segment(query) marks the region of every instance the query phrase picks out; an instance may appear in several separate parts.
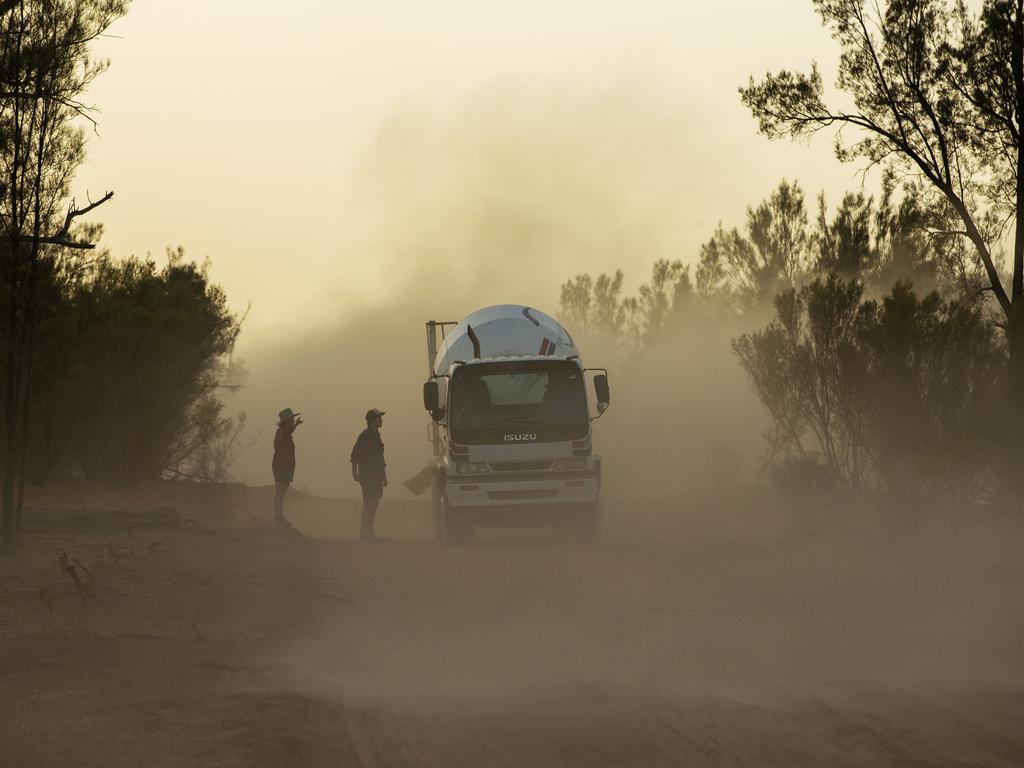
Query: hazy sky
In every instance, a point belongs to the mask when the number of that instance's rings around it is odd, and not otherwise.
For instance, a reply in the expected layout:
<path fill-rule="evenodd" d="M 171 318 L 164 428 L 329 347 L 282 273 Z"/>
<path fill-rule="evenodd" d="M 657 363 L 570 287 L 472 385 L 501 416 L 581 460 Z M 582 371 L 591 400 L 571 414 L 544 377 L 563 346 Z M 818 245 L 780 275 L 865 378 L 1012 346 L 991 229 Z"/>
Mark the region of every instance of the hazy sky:
<path fill-rule="evenodd" d="M 430 259 L 442 259 L 452 207 L 465 204 L 445 190 L 452 167 L 491 166 L 487 183 L 502 188 L 505 176 L 529 172 L 552 183 L 519 185 L 512 201 L 519 211 L 535 206 L 561 218 L 560 194 L 580 202 L 553 243 L 565 243 L 565 231 L 591 232 L 592 216 L 615 216 L 617 245 L 584 259 L 569 246 L 533 268 L 555 302 L 558 284 L 576 270 L 625 267 L 631 278 L 640 279 L 658 255 L 693 260 L 716 222 L 740 224 L 745 207 L 760 200 L 782 176 L 798 178 L 811 196 L 821 187 L 832 193 L 859 184 L 855 169 L 838 165 L 824 136 L 810 148 L 764 140 L 739 102 L 736 87 L 767 68 L 806 67 L 815 58 L 829 77 L 837 54 L 807 0 L 740 0 L 726 4 L 652 0 L 611 1 L 489 0 L 378 1 L 294 0 L 288 4 L 233 0 L 138 0 L 99 48 L 113 63 L 90 94 L 101 110 L 88 164 L 79 175 L 79 195 L 117 192 L 98 218 L 106 225 L 105 243 L 118 255 L 154 253 L 180 243 L 191 256 L 212 259 L 212 272 L 238 309 L 255 300 L 244 336 L 247 342 L 281 340 L 407 289 L 416 253 L 411 221 L 434 223 Z M 486 136 L 508 133 L 493 144 Z"/>

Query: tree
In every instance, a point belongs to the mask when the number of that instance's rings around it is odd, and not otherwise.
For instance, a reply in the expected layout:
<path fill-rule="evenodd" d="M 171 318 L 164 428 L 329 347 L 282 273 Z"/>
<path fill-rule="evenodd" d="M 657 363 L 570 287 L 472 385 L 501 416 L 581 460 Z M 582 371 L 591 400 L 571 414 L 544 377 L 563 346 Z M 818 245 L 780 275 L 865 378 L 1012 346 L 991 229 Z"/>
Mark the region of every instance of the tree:
<path fill-rule="evenodd" d="M 832 276 L 781 294 L 775 301 L 776 318 L 762 331 L 742 335 L 732 345 L 754 389 L 774 421 L 769 435 L 768 462 L 782 451 L 821 462 L 835 479 L 853 490 L 876 486 L 899 497 L 930 495 L 951 498 L 978 487 L 980 478 L 994 467 L 992 445 L 986 446 L 1005 363 L 1005 350 L 978 305 L 958 299 L 943 300 L 936 291 L 919 298 L 908 282 L 897 283 L 881 301 L 864 300 L 861 283 Z"/>
<path fill-rule="evenodd" d="M 660 259 L 653 264 L 650 281 L 640 286 L 636 296 L 621 297 L 624 277 L 620 269 L 614 275 L 600 274 L 595 278 L 588 274 L 578 275 L 561 285 L 560 313 L 563 320 L 573 329 L 578 329 L 582 334 L 613 341 L 627 341 L 631 343 L 648 344 L 660 338 L 679 320 L 680 314 L 695 292 L 688 269 L 679 261 Z"/>
<path fill-rule="evenodd" d="M 872 236 L 873 200 L 862 193 L 848 193 L 844 197 L 832 222 L 828 222 L 824 195 L 819 196 L 818 230 L 819 234 L 817 266 L 821 271 L 834 273 L 849 278 L 858 277 L 877 265 L 879 260 L 877 248 Z"/>
<path fill-rule="evenodd" d="M 962 0 L 892 0 L 882 5 L 861 0 L 813 0 L 814 6 L 841 49 L 837 87 L 852 98 L 851 110 L 831 108 L 825 102 L 823 81 L 815 65 L 808 74 L 780 71 L 740 89 L 741 96 L 768 137 L 807 137 L 827 128 L 838 128 L 836 150 L 840 161 L 862 159 L 868 167 L 883 165 L 922 180 L 922 187 L 937 197 L 957 226 L 945 229 L 944 234 L 968 239 L 984 270 L 988 285 L 1000 308 L 1015 369 L 1024 380 L 1024 158 L 1019 141 L 1024 125 L 1024 4 L 1007 0 L 983 0 L 980 11 L 974 14 Z M 997 246 L 1008 222 L 1013 224 L 1012 269 L 1008 291 L 997 262 Z"/>
<path fill-rule="evenodd" d="M 693 294 L 693 288 L 688 269 L 679 261 L 660 259 L 653 264 L 650 282 L 639 287 L 637 296 L 626 299 L 623 303 L 632 336 L 646 345 L 660 339 L 679 318 L 682 311 Z"/>
<path fill-rule="evenodd" d="M 222 361 L 238 337 L 239 323 L 229 310 L 224 292 L 210 281 L 205 268 L 185 260 L 182 250 L 168 252 L 168 265 L 160 270 L 150 259 L 101 260 L 92 274 L 77 285 L 69 299 L 77 321 L 74 375 L 67 382 L 73 389 L 60 399 L 73 404 L 79 420 L 67 456 L 75 471 L 86 478 L 122 482 L 188 474 L 197 456 L 231 427 L 221 415 L 222 406 L 216 394 L 222 378 Z"/>
<path fill-rule="evenodd" d="M 897 283 L 880 304 L 870 303 L 858 336 L 872 394 L 866 401 L 873 459 L 878 477 L 887 489 L 906 495 L 938 490 L 950 498 L 976 486 L 979 476 L 992 468 L 995 452 L 984 444 L 991 430 L 1000 381 L 1005 366 L 1005 350 L 978 308 L 960 300 L 944 301 L 934 292 L 919 298 L 907 283 Z"/>
<path fill-rule="evenodd" d="M 94 244 L 74 238 L 76 221 L 112 197 L 112 192 L 80 206 L 71 198 L 70 187 L 75 171 L 84 158 L 84 132 L 79 123 L 91 110 L 81 100 L 89 85 L 106 69 L 106 61 L 95 61 L 89 53 L 90 44 L 127 10 L 127 0 L 20 0 L 0 4 L 0 306 L 0 331 L 4 354 L 0 397 L 4 410 L 2 484 L 3 549 L 13 553 L 20 539 L 22 494 L 25 477 L 25 446 L 28 433 L 40 291 L 67 255 L 92 249 Z"/>
<path fill-rule="evenodd" d="M 245 378 L 244 364 L 230 356 L 242 322 L 230 312 L 224 292 L 210 281 L 205 266 L 187 261 L 182 249 L 168 251 L 166 267 L 158 268 L 152 259 L 115 259 L 103 252 L 87 269 L 61 275 L 61 280 L 51 282 L 40 308 L 30 419 L 33 429 L 27 437 L 27 475 L 30 482 L 41 483 L 49 479 L 123 482 L 164 477 L 217 481 L 225 478 L 229 464 L 244 447 L 241 437 L 244 421 L 224 417 L 221 391 L 241 387 Z"/>
<path fill-rule="evenodd" d="M 621 295 L 624 278 L 622 271 L 618 270 L 612 275 L 602 273 L 595 278 L 588 274 L 579 274 L 561 286 L 560 309 L 562 318 L 575 332 L 585 336 L 614 340 L 624 331 L 626 324 L 626 313 Z"/>
<path fill-rule="evenodd" d="M 770 196 L 756 207 L 747 209 L 745 236 L 735 229 L 726 231 L 720 224 L 709 242 L 702 246 L 696 277 L 698 295 L 707 296 L 717 293 L 742 309 L 768 302 L 780 291 L 798 285 L 811 266 L 810 251 L 812 236 L 805 207 L 803 191 L 798 184 L 783 180 Z"/>
<path fill-rule="evenodd" d="M 961 251 L 964 240 L 958 237 L 934 237 L 934 231 L 940 227 L 944 212 L 927 205 L 926 198 L 915 185 L 905 185 L 902 196 L 896 200 L 896 181 L 890 173 L 883 178 L 881 199 L 873 215 L 873 235 L 875 256 L 875 283 L 886 291 L 898 281 L 908 281 L 916 284 L 919 288 L 934 284 L 939 286 L 943 291 L 967 300 L 975 299 L 981 295 L 977 279 L 969 280 L 957 270 L 950 269 Z M 976 270 L 972 270 L 972 276 L 976 277 Z"/>
<path fill-rule="evenodd" d="M 878 294 L 886 292 L 898 281 L 911 281 L 921 288 L 932 289 L 939 281 L 939 267 L 952 265 L 955 241 L 931 236 L 929 228 L 937 213 L 927 207 L 920 194 L 912 185 L 904 189 L 904 193 L 897 201 L 894 178 L 886 173 L 879 202 L 861 192 L 847 192 L 830 221 L 824 195 L 819 195 L 817 220 L 813 238 L 816 252 L 814 270 L 821 275 L 834 274 L 850 279 L 861 280 Z M 976 295 L 976 285 L 959 279 L 947 269 L 943 274 L 942 287 L 945 292 L 961 296 Z"/>

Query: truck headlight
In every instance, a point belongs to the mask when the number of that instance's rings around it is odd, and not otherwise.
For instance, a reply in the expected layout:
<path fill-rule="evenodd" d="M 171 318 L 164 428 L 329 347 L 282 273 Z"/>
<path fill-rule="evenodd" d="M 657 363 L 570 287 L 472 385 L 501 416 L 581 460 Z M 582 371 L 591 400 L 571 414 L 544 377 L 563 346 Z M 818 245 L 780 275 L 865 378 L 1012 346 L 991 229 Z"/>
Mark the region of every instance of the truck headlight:
<path fill-rule="evenodd" d="M 580 457 L 582 458 L 559 459 L 554 462 L 554 471 L 568 471 L 583 470 L 587 468 L 587 459 Z"/>
<path fill-rule="evenodd" d="M 463 475 L 475 475 L 489 473 L 490 469 L 487 463 L 481 462 L 465 462 L 456 464 L 456 474 Z"/>

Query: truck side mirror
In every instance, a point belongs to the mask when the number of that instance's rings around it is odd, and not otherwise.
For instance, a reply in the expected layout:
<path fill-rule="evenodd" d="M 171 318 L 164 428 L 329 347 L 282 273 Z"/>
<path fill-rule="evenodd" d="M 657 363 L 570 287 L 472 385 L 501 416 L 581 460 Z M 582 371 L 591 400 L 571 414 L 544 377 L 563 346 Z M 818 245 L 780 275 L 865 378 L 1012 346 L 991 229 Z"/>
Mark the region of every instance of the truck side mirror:
<path fill-rule="evenodd" d="M 438 410 L 440 406 L 440 401 L 439 388 L 436 381 L 426 381 L 423 386 L 423 401 L 425 410 L 429 412 L 434 412 Z"/>
<path fill-rule="evenodd" d="M 607 375 L 603 374 L 599 374 L 594 377 L 594 387 L 599 410 L 603 412 L 608 406 L 610 402 L 610 390 Z"/>

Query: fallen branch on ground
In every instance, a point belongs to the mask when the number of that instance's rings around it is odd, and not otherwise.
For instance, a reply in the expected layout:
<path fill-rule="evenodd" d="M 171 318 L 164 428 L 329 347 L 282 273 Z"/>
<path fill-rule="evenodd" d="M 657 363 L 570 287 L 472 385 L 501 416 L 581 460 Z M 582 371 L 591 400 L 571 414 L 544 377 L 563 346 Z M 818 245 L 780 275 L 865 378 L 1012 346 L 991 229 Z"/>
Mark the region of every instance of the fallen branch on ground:
<path fill-rule="evenodd" d="M 94 579 L 92 573 L 76 558 L 69 558 L 68 554 L 65 552 L 58 557 L 58 564 L 73 580 L 81 595 L 83 603 L 90 599 L 95 599 L 96 596 L 92 586 Z"/>

